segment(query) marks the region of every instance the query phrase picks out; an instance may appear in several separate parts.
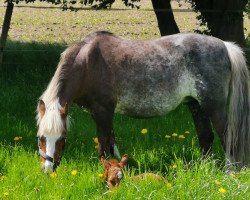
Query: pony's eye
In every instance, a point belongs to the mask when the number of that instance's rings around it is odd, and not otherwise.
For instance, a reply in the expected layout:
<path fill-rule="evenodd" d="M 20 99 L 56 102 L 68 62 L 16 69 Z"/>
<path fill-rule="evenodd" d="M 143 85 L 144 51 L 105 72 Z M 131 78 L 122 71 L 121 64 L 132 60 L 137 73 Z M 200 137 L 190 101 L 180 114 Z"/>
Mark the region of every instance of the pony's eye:
<path fill-rule="evenodd" d="M 43 135 L 42 137 L 39 137 L 38 140 L 38 145 L 40 145 L 45 146 L 46 144 L 46 139 Z"/>
<path fill-rule="evenodd" d="M 46 142 L 46 138 L 44 136 L 40 136 L 42 137 L 39 137 L 40 142 Z"/>
<path fill-rule="evenodd" d="M 58 141 L 63 142 L 65 142 L 66 144 L 67 138 L 65 137 L 60 137 L 58 140 Z"/>
<path fill-rule="evenodd" d="M 123 174 L 120 170 L 117 175 L 118 180 L 119 179 L 122 179 L 123 178 Z"/>

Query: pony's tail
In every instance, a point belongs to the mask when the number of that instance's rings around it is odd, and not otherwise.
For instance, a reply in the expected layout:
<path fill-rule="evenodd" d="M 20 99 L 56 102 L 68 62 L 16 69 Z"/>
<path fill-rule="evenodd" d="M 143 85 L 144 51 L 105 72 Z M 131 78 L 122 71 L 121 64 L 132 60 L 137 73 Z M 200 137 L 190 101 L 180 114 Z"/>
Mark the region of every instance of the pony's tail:
<path fill-rule="evenodd" d="M 233 43 L 228 42 L 224 42 L 227 49 L 228 53 L 231 63 L 231 78 L 229 98 L 228 119 L 227 130 L 226 139 L 225 137 L 226 156 L 228 160 L 238 163 L 241 167 L 250 165 L 250 80 L 249 73 L 244 55 L 242 49 Z"/>

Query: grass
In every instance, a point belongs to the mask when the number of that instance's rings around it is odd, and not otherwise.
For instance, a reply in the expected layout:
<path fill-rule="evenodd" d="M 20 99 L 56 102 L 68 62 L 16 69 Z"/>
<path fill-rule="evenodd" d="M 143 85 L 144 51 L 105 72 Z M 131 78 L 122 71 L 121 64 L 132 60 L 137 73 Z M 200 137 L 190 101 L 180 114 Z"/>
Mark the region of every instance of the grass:
<path fill-rule="evenodd" d="M 128 38 L 139 39 L 159 37 L 156 20 L 153 11 L 143 10 L 137 11 L 133 10 L 97 11 L 84 10 L 79 12 L 62 12 L 57 9 L 38 9 L 25 7 L 14 9 L 13 19 L 4 59 L 4 68 L 0 74 L 0 199 L 231 199 L 250 199 L 250 173 L 249 168 L 240 171 L 233 175 L 226 174 L 223 162 L 224 155 L 219 141 L 216 136 L 213 147 L 214 157 L 202 160 L 195 130 L 192 119 L 187 107 L 182 105 L 168 115 L 160 118 L 146 119 L 133 119 L 120 115 L 116 115 L 114 121 L 114 127 L 121 153 L 127 153 L 130 158 L 129 168 L 125 170 L 126 177 L 119 188 L 111 192 L 107 190 L 98 174 L 104 172 L 97 158 L 97 154 L 93 140 L 95 136 L 95 125 L 89 113 L 83 112 L 75 105 L 70 108 L 72 123 L 67 144 L 61 164 L 55 177 L 43 174 L 40 170 L 40 160 L 36 153 L 37 146 L 35 112 L 37 100 L 47 85 L 55 70 L 60 54 L 67 45 L 79 39 L 94 30 L 106 29 Z M 153 180 L 145 180 L 138 182 L 134 182 L 128 177 L 149 171 L 160 174 L 166 178 L 171 185 L 167 185 Z M 185 13 L 176 17 L 183 31 L 190 31 L 196 27 L 195 14 Z M 186 135 L 184 139 L 164 137 L 173 133 Z M 142 128 L 148 128 L 148 133 L 144 135 L 140 133 Z M 144 1 L 144 8 L 150 8 L 149 1 Z M 4 8 L 0 8 L 0 17 L 4 12 Z M 22 137 L 20 141 L 15 141 L 14 137 Z M 76 175 L 70 174 L 74 170 L 78 170 Z M 221 188 L 225 189 L 226 193 L 218 191 Z M 186 130 L 190 130 L 190 134 L 184 134 Z M 38 3 L 36 6 L 47 5 Z M 118 3 L 117 8 L 121 7 Z"/>

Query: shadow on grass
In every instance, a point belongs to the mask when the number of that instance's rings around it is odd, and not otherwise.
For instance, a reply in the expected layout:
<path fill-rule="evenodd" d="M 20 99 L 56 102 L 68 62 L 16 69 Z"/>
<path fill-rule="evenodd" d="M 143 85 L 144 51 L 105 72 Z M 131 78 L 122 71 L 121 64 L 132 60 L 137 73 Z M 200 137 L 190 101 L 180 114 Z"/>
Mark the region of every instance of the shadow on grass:
<path fill-rule="evenodd" d="M 35 132 L 35 112 L 37 100 L 48 83 L 54 72 L 61 52 L 65 49 L 65 46 L 61 44 L 31 43 L 8 41 L 6 47 L 4 54 L 3 67 L 0 73 L 0 107 L 1 112 L 0 129 L 0 141 L 4 141 L 8 143 L 13 143 L 13 138 L 16 136 L 23 136 L 23 144 L 27 144 L 29 147 L 33 143 L 30 138 L 34 138 Z"/>

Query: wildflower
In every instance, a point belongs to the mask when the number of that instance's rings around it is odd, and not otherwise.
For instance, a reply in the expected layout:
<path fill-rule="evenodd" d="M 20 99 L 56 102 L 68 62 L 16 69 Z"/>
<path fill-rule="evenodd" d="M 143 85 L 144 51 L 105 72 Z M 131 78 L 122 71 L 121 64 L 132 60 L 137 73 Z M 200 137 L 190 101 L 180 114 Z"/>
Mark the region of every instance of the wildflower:
<path fill-rule="evenodd" d="M 221 182 L 217 180 L 214 181 L 216 185 L 221 185 Z"/>
<path fill-rule="evenodd" d="M 22 140 L 22 137 L 16 136 L 15 138 L 14 136 L 14 141 L 17 141 Z"/>
<path fill-rule="evenodd" d="M 75 176 L 78 172 L 77 170 L 72 170 L 71 173 L 71 175 Z"/>
<path fill-rule="evenodd" d="M 6 176 L 0 176 L 0 180 L 3 180 L 7 178 Z"/>
<path fill-rule="evenodd" d="M 98 149 L 99 148 L 99 144 L 98 143 L 95 147 L 95 149 Z"/>
<path fill-rule="evenodd" d="M 233 178 L 235 178 L 237 176 L 233 173 L 228 174 Z"/>
<path fill-rule="evenodd" d="M 190 131 L 186 131 L 183 133 L 187 134 L 190 134 Z"/>
<path fill-rule="evenodd" d="M 177 167 L 177 165 L 175 163 L 172 167 L 174 168 L 172 169 L 176 169 Z"/>
<path fill-rule="evenodd" d="M 99 142 L 97 137 L 93 138 L 94 143 L 98 144 Z"/>
<path fill-rule="evenodd" d="M 170 135 L 166 135 L 165 138 L 171 138 L 171 136 Z"/>
<path fill-rule="evenodd" d="M 141 130 L 141 134 L 145 135 L 146 134 L 148 133 L 148 129 L 145 128 Z"/>
<path fill-rule="evenodd" d="M 172 184 L 168 182 L 167 184 L 166 182 L 166 186 L 169 188 L 172 188 Z"/>
<path fill-rule="evenodd" d="M 57 175 L 57 173 L 55 172 L 51 173 L 50 176 L 51 178 L 55 178 Z"/>
<path fill-rule="evenodd" d="M 9 192 L 4 192 L 3 195 L 4 197 L 8 197 L 9 196 Z"/>
<path fill-rule="evenodd" d="M 219 187 L 219 192 L 223 194 L 227 192 L 226 191 L 225 189 L 221 187 L 220 189 Z"/>
<path fill-rule="evenodd" d="M 103 178 L 105 176 L 101 173 L 99 173 L 98 176 L 99 178 Z"/>
<path fill-rule="evenodd" d="M 177 133 L 173 133 L 172 135 L 173 137 L 177 137 L 179 135 Z"/>
<path fill-rule="evenodd" d="M 177 138 L 181 139 L 185 139 L 185 136 L 183 135 L 179 135 L 179 137 Z"/>

